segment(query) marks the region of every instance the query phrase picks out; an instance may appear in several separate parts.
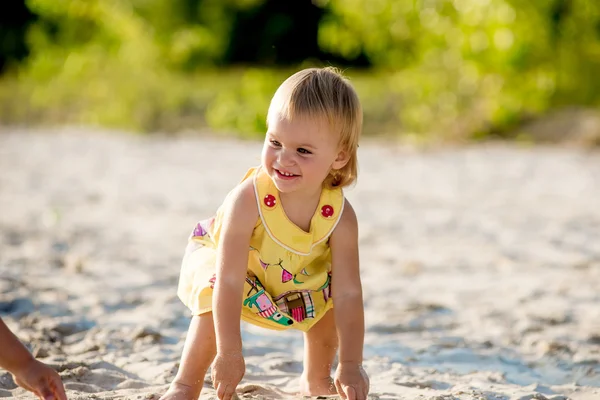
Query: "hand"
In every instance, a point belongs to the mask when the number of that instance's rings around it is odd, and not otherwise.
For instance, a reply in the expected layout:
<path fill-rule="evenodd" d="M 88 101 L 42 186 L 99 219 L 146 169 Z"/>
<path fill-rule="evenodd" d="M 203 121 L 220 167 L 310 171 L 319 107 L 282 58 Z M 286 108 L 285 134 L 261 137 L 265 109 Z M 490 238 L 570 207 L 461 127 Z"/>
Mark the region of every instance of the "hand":
<path fill-rule="evenodd" d="M 20 386 L 34 393 L 42 400 L 67 400 L 62 381 L 60 377 L 56 371 L 47 365 L 39 361 L 33 359 L 17 372 L 13 374 L 14 381 Z"/>
<path fill-rule="evenodd" d="M 241 353 L 225 354 L 218 352 L 212 365 L 211 376 L 213 383 L 215 389 L 219 400 L 231 400 L 235 394 L 237 386 L 243 377 L 245 372 L 245 362 Z"/>
<path fill-rule="evenodd" d="M 348 363 L 340 363 L 337 368 L 334 381 L 337 390 L 342 399 L 349 400 L 366 400 L 369 390 L 369 379 L 366 373 L 360 364 Z"/>

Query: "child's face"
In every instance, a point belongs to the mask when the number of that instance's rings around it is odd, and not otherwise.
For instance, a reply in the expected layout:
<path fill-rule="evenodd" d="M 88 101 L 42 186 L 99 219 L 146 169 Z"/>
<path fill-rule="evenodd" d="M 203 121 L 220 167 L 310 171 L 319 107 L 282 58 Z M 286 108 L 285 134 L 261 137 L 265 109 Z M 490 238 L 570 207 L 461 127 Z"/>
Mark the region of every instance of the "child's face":
<path fill-rule="evenodd" d="M 332 132 L 325 121 L 306 118 L 298 118 L 292 121 L 285 119 L 273 118 L 269 122 L 269 128 L 266 135 L 262 153 L 262 165 L 273 181 L 279 191 L 283 193 L 295 192 L 309 194 L 320 192 L 323 183 L 332 168 L 337 169 L 342 168 L 347 161 L 346 154 L 338 147 L 339 137 L 337 133 Z"/>

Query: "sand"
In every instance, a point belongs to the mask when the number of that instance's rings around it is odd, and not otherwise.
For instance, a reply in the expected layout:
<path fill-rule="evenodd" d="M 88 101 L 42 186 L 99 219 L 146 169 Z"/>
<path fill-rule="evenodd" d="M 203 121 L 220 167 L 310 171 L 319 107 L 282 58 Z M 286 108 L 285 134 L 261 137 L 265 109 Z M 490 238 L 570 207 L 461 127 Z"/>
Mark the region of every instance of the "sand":
<path fill-rule="evenodd" d="M 397 145 L 365 142 L 360 146 L 360 178 L 356 187 L 345 192 L 357 211 L 360 225 L 361 264 L 366 312 L 365 368 L 371 377 L 371 399 L 519 399 L 600 399 L 600 152 L 573 148 L 518 147 L 502 143 L 422 151 Z M 158 399 L 176 372 L 190 314 L 175 296 L 179 267 L 187 236 L 197 220 L 210 216 L 248 167 L 258 164 L 261 144 L 196 135 L 146 137 L 78 128 L 52 130 L 24 130 L 3 128 L 0 134 L 0 316 L 40 359 L 59 370 L 70 399 Z M 240 398 L 295 399 L 302 365 L 302 335 L 298 332 L 276 333 L 242 325 L 247 372 L 238 392 Z M 33 398 L 29 393 L 15 386 L 9 374 L 0 370 L 0 397 Z M 202 399 L 216 398 L 207 378 Z"/>

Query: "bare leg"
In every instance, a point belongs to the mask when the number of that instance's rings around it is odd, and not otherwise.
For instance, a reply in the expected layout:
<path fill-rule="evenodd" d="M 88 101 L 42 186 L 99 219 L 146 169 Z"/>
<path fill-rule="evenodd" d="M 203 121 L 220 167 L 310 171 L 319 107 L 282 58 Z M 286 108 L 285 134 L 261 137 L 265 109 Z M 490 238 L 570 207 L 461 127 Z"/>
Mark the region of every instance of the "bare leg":
<path fill-rule="evenodd" d="M 300 383 L 302 395 L 308 395 L 312 396 L 337 394 L 336 390 L 331 377 L 331 368 L 338 346 L 338 340 L 333 310 L 329 310 L 325 316 L 307 332 L 304 335 L 304 369 Z"/>
<path fill-rule="evenodd" d="M 166 393 L 162 396 L 160 400 L 178 400 L 197 399 L 199 396 L 203 387 L 204 377 L 216 354 L 216 340 L 212 313 L 207 313 L 192 318 L 184 346 L 179 369 L 177 374 Z"/>

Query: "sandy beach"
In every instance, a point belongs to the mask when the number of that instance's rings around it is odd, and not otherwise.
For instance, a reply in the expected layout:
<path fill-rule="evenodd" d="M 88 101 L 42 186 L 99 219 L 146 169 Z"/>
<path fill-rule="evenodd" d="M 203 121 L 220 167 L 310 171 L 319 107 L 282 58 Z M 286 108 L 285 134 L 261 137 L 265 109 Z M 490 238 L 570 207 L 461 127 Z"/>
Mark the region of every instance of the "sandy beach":
<path fill-rule="evenodd" d="M 575 148 L 533 147 L 499 144 L 425 150 L 365 141 L 359 149 L 360 173 L 357 186 L 345 192 L 358 214 L 366 317 L 365 368 L 371 377 L 371 399 L 491 400 L 600 399 L 600 152 Z M 259 164 L 261 143 L 196 135 L 146 137 L 72 127 L 53 130 L 0 129 L 0 316 L 36 356 L 60 371 L 70 399 L 158 399 L 175 375 L 190 316 L 176 294 L 180 263 L 187 237 L 197 221 L 211 215 L 249 167 Z M 302 336 L 300 332 L 271 332 L 243 324 L 243 334 L 247 371 L 237 394 L 244 399 L 295 399 L 302 365 Z M 28 399 L 34 396 L 14 384 L 10 375 L 0 370 L 0 397 Z M 207 376 L 203 399 L 216 398 Z"/>

